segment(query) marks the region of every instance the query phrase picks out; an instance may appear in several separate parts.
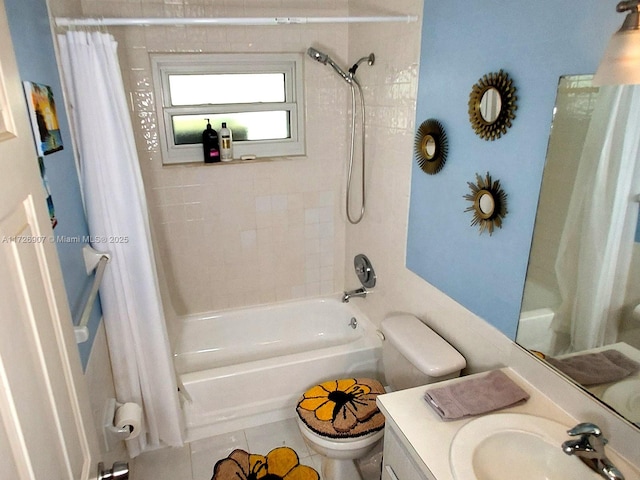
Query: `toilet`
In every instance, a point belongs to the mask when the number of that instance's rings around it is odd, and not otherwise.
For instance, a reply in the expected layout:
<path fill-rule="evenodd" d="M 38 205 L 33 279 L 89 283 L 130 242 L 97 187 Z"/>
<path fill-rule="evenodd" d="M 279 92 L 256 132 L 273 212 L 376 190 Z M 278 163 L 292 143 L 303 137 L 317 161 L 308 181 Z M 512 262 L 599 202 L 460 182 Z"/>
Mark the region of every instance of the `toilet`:
<path fill-rule="evenodd" d="M 459 376 L 466 363 L 464 357 L 436 333 L 412 314 L 392 314 L 383 320 L 381 328 L 384 338 L 382 350 L 383 370 L 388 387 L 384 388 L 378 380 L 367 378 L 345 378 L 324 382 L 309 389 L 301 397 L 296 408 L 298 425 L 303 436 L 311 448 L 322 456 L 322 477 L 328 480 L 358 480 L 362 478 L 354 462 L 368 454 L 384 436 L 384 417 L 375 404 L 375 396 L 389 391 L 398 390 L 429 384 Z"/>

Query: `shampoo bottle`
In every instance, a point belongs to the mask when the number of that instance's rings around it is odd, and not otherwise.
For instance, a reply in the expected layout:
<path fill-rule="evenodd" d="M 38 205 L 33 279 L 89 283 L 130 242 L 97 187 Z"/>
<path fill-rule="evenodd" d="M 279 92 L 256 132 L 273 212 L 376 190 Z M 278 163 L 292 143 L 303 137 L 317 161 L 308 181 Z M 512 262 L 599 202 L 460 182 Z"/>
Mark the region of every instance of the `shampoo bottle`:
<path fill-rule="evenodd" d="M 211 163 L 220 162 L 220 150 L 219 145 L 218 136 L 216 132 L 212 127 L 208 118 L 207 123 L 206 129 L 203 131 L 202 138 L 204 158 L 204 163 Z"/>
<path fill-rule="evenodd" d="M 232 132 L 227 126 L 226 122 L 222 122 L 222 127 L 219 132 L 220 134 L 220 153 L 222 161 L 229 161 L 233 160 L 233 147 Z"/>

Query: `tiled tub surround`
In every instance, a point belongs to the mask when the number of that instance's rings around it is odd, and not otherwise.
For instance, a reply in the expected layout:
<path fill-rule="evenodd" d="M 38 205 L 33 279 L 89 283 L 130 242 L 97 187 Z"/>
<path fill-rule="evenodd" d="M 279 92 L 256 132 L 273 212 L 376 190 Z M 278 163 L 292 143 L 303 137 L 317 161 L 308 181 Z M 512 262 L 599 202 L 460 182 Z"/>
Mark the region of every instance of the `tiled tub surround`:
<path fill-rule="evenodd" d="M 179 315 L 334 293 L 342 288 L 345 230 L 342 208 L 347 156 L 348 88 L 328 70 L 307 58 L 305 66 L 307 156 L 225 165 L 162 165 L 149 56 L 153 52 L 304 52 L 309 45 L 321 46 L 342 62 L 347 63 L 348 27 L 343 25 L 293 26 L 282 27 L 129 27 L 112 29 L 120 44 L 120 54 L 126 88 L 130 90 L 136 139 L 156 237 L 158 256 L 163 265 L 173 306 Z M 206 1 L 199 4 L 183 2 L 159 3 L 152 0 L 137 2 L 83 2 L 83 15 L 134 16 L 266 16 L 282 9 L 265 8 L 263 2 L 226 2 L 221 8 Z M 302 5 L 308 15 L 338 15 L 346 13 L 347 3 L 322 1 L 323 8 Z"/>
<path fill-rule="evenodd" d="M 202 164 L 162 166 L 149 56 L 153 52 L 304 52 L 310 45 L 323 49 L 344 66 L 374 50 L 377 64 L 358 69 L 367 105 L 367 164 L 368 210 L 364 221 L 404 222 L 407 209 L 405 194 L 386 204 L 387 194 L 377 191 L 394 189 L 409 170 L 386 167 L 398 161 L 409 164 L 414 122 L 419 29 L 419 23 L 412 24 L 377 24 L 369 32 L 383 42 L 351 48 L 353 33 L 359 27 L 337 24 L 270 27 L 114 27 L 109 30 L 117 37 L 126 88 L 130 91 L 136 139 L 156 237 L 157 250 L 165 272 L 172 304 L 180 315 L 333 293 L 344 289 L 344 265 L 352 262 L 345 256 L 347 224 L 344 209 L 349 140 L 350 104 L 349 88 L 333 71 L 305 57 L 305 79 L 307 156 L 208 167 Z M 238 1 L 136 1 L 82 1 L 83 16 L 268 16 L 273 15 L 338 16 L 380 13 L 383 2 L 356 2 L 344 0 L 286 2 Z M 404 14 L 420 14 L 422 3 L 412 0 L 393 8 Z M 390 139 L 409 148 L 407 156 L 388 146 Z"/>

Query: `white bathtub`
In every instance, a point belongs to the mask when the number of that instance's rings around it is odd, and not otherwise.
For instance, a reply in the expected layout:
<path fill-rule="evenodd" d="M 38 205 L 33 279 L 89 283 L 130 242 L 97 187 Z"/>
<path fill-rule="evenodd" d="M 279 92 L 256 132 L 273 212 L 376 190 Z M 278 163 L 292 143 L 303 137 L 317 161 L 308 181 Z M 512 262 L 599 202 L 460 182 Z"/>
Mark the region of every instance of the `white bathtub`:
<path fill-rule="evenodd" d="M 190 316 L 181 318 L 180 332 L 175 349 L 174 360 L 184 401 L 183 408 L 187 430 L 187 442 L 294 416 L 296 401 L 307 388 L 326 380 L 342 377 L 369 376 L 377 377 L 380 370 L 381 342 L 372 323 L 353 303 L 345 304 L 336 299 L 312 299 Z M 352 317 L 358 321 L 355 329 L 350 326 Z"/>
<path fill-rule="evenodd" d="M 527 278 L 524 291 L 521 315 L 519 319 L 516 341 L 526 348 L 539 351 L 550 355 L 554 355 L 555 334 L 551 327 L 555 314 L 554 310 L 560 303 L 560 294 L 552 289 L 533 280 Z"/>
<path fill-rule="evenodd" d="M 542 308 L 525 312 L 521 312 L 517 333 L 516 342 L 529 349 L 539 351 L 549 355 L 554 354 L 553 348 L 554 344 L 555 334 L 552 329 L 552 322 L 555 315 L 554 310 L 547 308 Z"/>

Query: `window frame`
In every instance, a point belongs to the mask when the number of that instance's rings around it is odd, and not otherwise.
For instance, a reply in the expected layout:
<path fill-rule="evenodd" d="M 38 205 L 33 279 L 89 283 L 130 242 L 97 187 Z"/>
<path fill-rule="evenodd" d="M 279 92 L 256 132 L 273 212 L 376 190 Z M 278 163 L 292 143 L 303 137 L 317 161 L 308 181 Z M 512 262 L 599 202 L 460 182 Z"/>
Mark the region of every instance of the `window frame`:
<path fill-rule="evenodd" d="M 234 141 L 234 158 L 238 159 L 243 155 L 254 155 L 258 158 L 266 158 L 305 155 L 304 97 L 302 71 L 303 65 L 303 55 L 299 53 L 222 54 L 218 53 L 190 54 L 150 54 L 156 100 L 156 108 L 163 164 L 173 164 L 202 162 L 203 157 L 201 144 L 183 145 L 175 145 L 174 138 L 172 115 L 198 115 L 266 111 L 289 111 L 290 137 L 285 139 L 242 141 Z M 284 73 L 285 89 L 285 101 L 269 103 L 209 104 L 190 106 L 173 106 L 170 99 L 169 76 L 177 74 L 226 74 L 259 73 Z M 217 131 L 221 126 L 213 125 Z"/>

